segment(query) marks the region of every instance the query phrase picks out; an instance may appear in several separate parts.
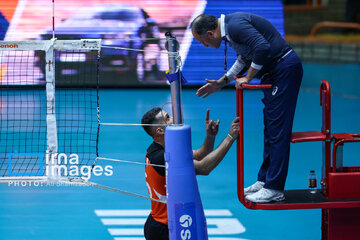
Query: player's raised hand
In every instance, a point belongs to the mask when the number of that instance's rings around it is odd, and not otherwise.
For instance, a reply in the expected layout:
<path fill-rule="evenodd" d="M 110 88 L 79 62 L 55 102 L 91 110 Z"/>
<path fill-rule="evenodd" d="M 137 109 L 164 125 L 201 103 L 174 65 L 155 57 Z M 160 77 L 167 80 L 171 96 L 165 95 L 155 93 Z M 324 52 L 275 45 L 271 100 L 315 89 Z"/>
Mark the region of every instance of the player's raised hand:
<path fill-rule="evenodd" d="M 207 135 L 211 135 L 213 136 L 217 135 L 218 131 L 218 127 L 219 127 L 220 120 L 214 121 L 215 120 L 210 120 L 209 117 L 210 110 L 208 109 L 207 109 L 205 121 L 205 126 Z"/>

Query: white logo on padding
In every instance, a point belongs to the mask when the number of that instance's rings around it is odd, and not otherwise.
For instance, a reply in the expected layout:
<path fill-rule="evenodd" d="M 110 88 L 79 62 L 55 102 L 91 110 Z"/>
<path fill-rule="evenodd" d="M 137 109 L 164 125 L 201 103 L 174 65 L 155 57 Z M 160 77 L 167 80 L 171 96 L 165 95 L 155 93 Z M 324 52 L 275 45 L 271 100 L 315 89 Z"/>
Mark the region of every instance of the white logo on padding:
<path fill-rule="evenodd" d="M 186 228 L 191 226 L 192 224 L 192 218 L 188 215 L 182 215 L 179 220 L 181 226 Z"/>
<path fill-rule="evenodd" d="M 278 87 L 276 85 L 273 89 L 272 94 L 273 96 L 277 93 L 278 89 Z"/>

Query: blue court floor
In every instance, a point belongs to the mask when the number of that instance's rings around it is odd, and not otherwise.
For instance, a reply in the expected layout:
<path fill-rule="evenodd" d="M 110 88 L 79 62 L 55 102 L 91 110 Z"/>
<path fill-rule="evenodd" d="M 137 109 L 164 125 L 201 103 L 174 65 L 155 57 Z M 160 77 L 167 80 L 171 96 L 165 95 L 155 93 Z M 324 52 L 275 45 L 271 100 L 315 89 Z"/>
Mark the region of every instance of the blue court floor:
<path fill-rule="evenodd" d="M 143 239 L 142 227 L 150 207 L 149 200 L 89 187 L 21 186 L 2 184 L 0 188 L 0 239 L 62 239 L 102 239 L 135 240 Z M 236 190 L 236 149 L 235 144 L 218 167 L 208 176 L 198 176 L 199 188 L 209 227 L 209 238 L 213 240 L 238 240 L 243 239 L 260 240 L 286 240 L 321 239 L 321 210 L 300 210 L 276 211 L 248 210 L 238 202 Z M 204 124 L 206 109 L 210 108 L 210 118 L 220 121 L 220 127 L 216 142 L 217 146 L 227 134 L 231 122 L 235 116 L 235 90 L 225 89 L 202 100 L 195 95 L 196 89 L 187 89 L 182 92 L 183 108 L 185 122 L 192 127 L 192 144 L 194 149 L 199 148 L 203 141 L 205 134 Z M 152 107 L 163 106 L 170 111 L 170 90 L 145 89 L 139 90 L 123 89 L 111 90 L 100 91 L 101 122 L 139 123 L 143 114 Z M 139 162 L 143 162 L 147 147 L 152 141 L 140 126 L 101 126 L 100 139 L 100 156 Z M 246 186 L 254 182 L 262 160 L 262 91 L 252 91 L 245 94 L 245 179 Z M 291 157 L 288 177 L 286 185 L 286 189 L 300 189 L 307 188 L 308 174 L 310 170 L 315 169 L 319 180 L 321 168 L 321 143 L 300 143 L 291 146 Z M 107 162 L 99 160 L 101 165 L 113 165 L 114 175 L 110 177 L 93 177 L 91 180 L 105 185 L 140 194 L 147 195 L 144 172 L 144 166 L 124 163 Z M 360 133 L 360 98 L 337 95 L 332 97 L 332 132 Z M 319 103 L 319 92 L 301 90 L 299 97 L 293 131 L 319 130 L 321 125 L 321 109 Z M 344 165 L 359 165 L 358 146 L 350 144 L 344 147 Z"/>

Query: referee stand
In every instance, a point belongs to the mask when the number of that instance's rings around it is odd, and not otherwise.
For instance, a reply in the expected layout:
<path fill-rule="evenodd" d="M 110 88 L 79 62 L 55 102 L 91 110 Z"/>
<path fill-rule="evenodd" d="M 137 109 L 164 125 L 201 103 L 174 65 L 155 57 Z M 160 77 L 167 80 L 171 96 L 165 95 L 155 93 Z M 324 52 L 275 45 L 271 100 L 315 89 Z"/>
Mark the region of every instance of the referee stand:
<path fill-rule="evenodd" d="M 322 80 L 320 88 L 320 104 L 322 107 L 322 127 L 320 131 L 293 132 L 291 141 L 294 143 L 318 141 L 322 141 L 322 151 L 323 155 L 321 185 L 321 190 L 311 194 L 308 189 L 292 190 L 284 190 L 285 201 L 265 203 L 255 203 L 245 200 L 244 193 L 244 138 L 243 115 L 243 91 L 246 89 L 257 89 L 270 88 L 272 85 L 261 85 L 243 84 L 243 89 L 237 89 L 237 116 L 240 117 L 240 131 L 237 143 L 237 165 L 238 181 L 237 188 L 239 201 L 246 207 L 250 209 L 275 210 L 304 209 L 311 209 L 322 208 L 322 240 L 358 240 L 360 228 L 360 166 L 343 166 L 343 147 L 345 143 L 356 142 L 360 142 L 360 134 L 338 133 L 331 133 L 331 96 L 330 85 L 326 80 Z"/>

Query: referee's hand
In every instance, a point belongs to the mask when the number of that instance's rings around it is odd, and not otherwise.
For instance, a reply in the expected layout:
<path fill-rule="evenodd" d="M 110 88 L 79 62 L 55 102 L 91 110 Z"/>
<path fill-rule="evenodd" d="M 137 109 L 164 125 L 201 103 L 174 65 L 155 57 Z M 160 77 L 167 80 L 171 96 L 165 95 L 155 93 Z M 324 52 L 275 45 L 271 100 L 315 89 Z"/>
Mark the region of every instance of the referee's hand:
<path fill-rule="evenodd" d="M 208 83 L 204 85 L 197 90 L 196 95 L 203 98 L 207 97 L 207 96 L 220 90 L 221 88 L 221 86 L 219 85 L 217 80 L 210 80 L 206 79 L 204 80 Z"/>

